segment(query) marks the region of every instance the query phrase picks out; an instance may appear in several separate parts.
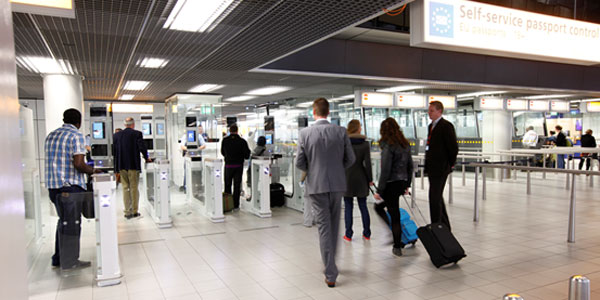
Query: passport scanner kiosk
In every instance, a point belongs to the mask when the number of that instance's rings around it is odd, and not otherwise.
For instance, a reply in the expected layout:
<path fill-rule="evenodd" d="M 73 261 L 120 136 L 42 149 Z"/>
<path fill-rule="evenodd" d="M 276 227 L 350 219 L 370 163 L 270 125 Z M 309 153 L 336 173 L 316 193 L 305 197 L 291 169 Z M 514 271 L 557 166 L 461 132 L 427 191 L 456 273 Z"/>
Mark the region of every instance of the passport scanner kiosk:
<path fill-rule="evenodd" d="M 159 228 L 167 228 L 172 227 L 169 186 L 170 185 L 169 166 L 169 161 L 165 159 L 156 159 L 154 162 L 146 163 L 143 158 L 141 164 L 143 166 L 142 175 L 143 189 L 148 211 L 152 218 Z"/>
<path fill-rule="evenodd" d="M 112 120 L 112 112 L 110 112 L 106 105 L 102 105 L 90 104 L 89 110 L 90 118 L 90 137 L 91 157 L 94 162 L 94 167 L 100 169 L 111 169 L 113 166 L 112 139 L 113 135 Z"/>
<path fill-rule="evenodd" d="M 166 144 L 165 127 L 165 123 L 164 118 L 155 118 L 151 115 L 141 115 L 141 129 L 143 136 L 143 140 L 146 147 L 151 158 L 166 158 Z"/>
<path fill-rule="evenodd" d="M 116 182 L 113 174 L 104 174 L 92 174 L 94 185 L 93 193 L 94 197 L 94 208 L 96 228 L 96 244 L 97 262 L 96 277 L 97 285 L 101 287 L 119 284 L 122 278 L 119 261 L 119 256 L 117 232 L 117 217 Z"/>

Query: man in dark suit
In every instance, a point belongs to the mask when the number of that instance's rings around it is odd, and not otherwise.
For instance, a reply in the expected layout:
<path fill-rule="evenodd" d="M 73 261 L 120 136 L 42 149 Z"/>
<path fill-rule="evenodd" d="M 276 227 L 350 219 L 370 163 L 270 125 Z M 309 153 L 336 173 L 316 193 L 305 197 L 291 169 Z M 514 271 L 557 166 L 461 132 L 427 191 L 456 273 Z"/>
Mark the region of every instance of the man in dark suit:
<path fill-rule="evenodd" d="M 429 179 L 429 199 L 431 223 L 444 223 L 450 230 L 450 224 L 443 198 L 443 193 L 447 178 L 455 165 L 458 152 L 458 147 L 456 135 L 454 127 L 451 123 L 442 118 L 443 110 L 443 104 L 438 101 L 432 101 L 429 106 L 428 113 L 432 122 L 429 126 L 425 160 L 425 170 Z"/>
<path fill-rule="evenodd" d="M 115 159 L 114 161 L 115 167 L 115 171 L 120 174 L 120 179 L 123 189 L 124 212 L 127 219 L 141 216 L 138 211 L 139 203 L 139 195 L 138 186 L 141 167 L 140 153 L 147 162 L 151 162 L 148 156 L 147 149 L 143 141 L 143 137 L 141 132 L 134 129 L 135 125 L 134 119 L 130 117 L 125 119 L 124 124 L 126 128 L 123 130 L 114 134 L 114 139 L 113 143 Z"/>
<path fill-rule="evenodd" d="M 557 133 L 555 142 L 557 146 L 562 147 L 566 147 L 567 145 L 567 139 L 565 135 L 562 131 L 562 126 L 556 124 L 555 128 Z M 563 154 L 558 154 L 557 157 L 557 167 L 561 169 L 565 169 L 565 160 L 564 162 L 565 155 Z"/>
<path fill-rule="evenodd" d="M 329 102 L 323 98 L 318 98 L 313 103 L 313 114 L 316 121 L 312 126 L 302 129 L 299 133 L 296 167 L 307 173 L 306 180 L 306 198 L 310 197 L 318 227 L 322 259 L 325 266 L 325 281 L 328 287 L 335 287 L 338 271 L 335 261 L 336 249 L 337 245 L 341 211 L 341 202 L 343 195 L 347 188 L 345 170 L 353 165 L 356 158 L 345 128 L 329 123 L 327 119 L 329 112 Z"/>

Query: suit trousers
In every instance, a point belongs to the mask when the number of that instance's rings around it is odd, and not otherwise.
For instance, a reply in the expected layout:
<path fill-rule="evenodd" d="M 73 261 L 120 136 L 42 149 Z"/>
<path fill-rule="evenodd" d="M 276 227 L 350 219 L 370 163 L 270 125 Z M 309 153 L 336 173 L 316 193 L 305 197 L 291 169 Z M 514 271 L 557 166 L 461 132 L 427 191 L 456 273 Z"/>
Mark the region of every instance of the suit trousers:
<path fill-rule="evenodd" d="M 69 186 L 58 189 L 49 189 L 49 196 L 51 201 L 55 206 L 59 218 L 57 224 L 55 236 L 55 252 L 52 258 L 52 266 L 60 266 L 65 269 L 74 265 L 78 262 L 80 249 L 81 217 L 81 205 L 77 205 L 76 201 L 71 201 L 62 197 L 62 193 L 83 193 L 87 191 L 78 186 Z"/>
<path fill-rule="evenodd" d="M 243 172 L 243 166 L 235 167 L 227 167 L 226 165 L 225 169 L 224 188 L 224 192 L 233 195 L 234 208 L 240 208 L 240 199 L 241 187 Z M 233 183 L 233 194 L 232 191 L 232 181 Z"/>
<path fill-rule="evenodd" d="M 337 246 L 341 212 L 341 201 L 343 196 L 343 192 L 332 192 L 328 193 L 313 194 L 309 195 L 311 199 L 319 234 L 320 250 L 325 269 L 324 273 L 327 281 L 332 282 L 336 281 L 338 274 L 338 270 L 335 261 Z"/>
<path fill-rule="evenodd" d="M 449 230 L 451 228 L 445 205 L 443 197 L 443 194 L 447 179 L 448 174 L 440 176 L 429 176 L 429 199 L 430 213 L 431 223 L 441 223 L 446 224 Z"/>
<path fill-rule="evenodd" d="M 121 182 L 123 190 L 124 212 L 126 216 L 131 215 L 138 213 L 139 201 L 139 192 L 138 188 L 140 171 L 136 170 L 121 170 L 120 172 Z"/>
<path fill-rule="evenodd" d="M 307 227 L 313 227 L 311 226 L 315 224 L 315 214 L 313 210 L 312 204 L 312 200 L 308 194 L 304 194 L 304 202 L 303 221 L 303 225 Z"/>

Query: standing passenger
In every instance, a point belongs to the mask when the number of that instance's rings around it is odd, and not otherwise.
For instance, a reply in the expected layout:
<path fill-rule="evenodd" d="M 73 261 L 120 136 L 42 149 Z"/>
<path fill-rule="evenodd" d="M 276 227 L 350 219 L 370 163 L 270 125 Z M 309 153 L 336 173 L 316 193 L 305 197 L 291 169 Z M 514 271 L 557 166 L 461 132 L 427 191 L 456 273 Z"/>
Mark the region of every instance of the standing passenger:
<path fill-rule="evenodd" d="M 338 270 L 335 263 L 335 259 L 339 228 L 339 223 L 341 211 L 341 199 L 346 189 L 345 169 L 351 166 L 355 159 L 351 145 L 345 129 L 336 125 L 331 124 L 326 120 L 329 113 L 329 102 L 324 98 L 318 98 L 313 103 L 313 114 L 316 121 L 312 126 L 302 129 L 299 133 L 296 166 L 301 170 L 307 172 L 306 185 L 306 193 L 311 199 L 318 227 L 322 260 L 325 266 L 325 281 L 328 287 L 334 287 L 338 274 Z"/>
<path fill-rule="evenodd" d="M 238 209 L 240 205 L 241 182 L 242 182 L 244 160 L 250 158 L 250 150 L 246 141 L 238 135 L 238 128 L 236 124 L 232 124 L 229 128 L 230 135 L 224 138 L 222 142 L 221 151 L 225 161 L 225 175 L 224 182 L 225 180 L 224 192 L 232 195 L 232 181 L 233 183 L 233 192 L 234 208 Z"/>
<path fill-rule="evenodd" d="M 443 193 L 448 175 L 452 172 L 458 152 L 458 145 L 455 130 L 453 125 L 442 117 L 444 108 L 442 103 L 438 101 L 432 101 L 429 106 L 428 113 L 432 122 L 429 127 L 425 158 L 425 170 L 429 179 L 429 199 L 431 223 L 442 223 L 451 229 L 449 220 L 445 206 L 443 197 Z"/>
<path fill-rule="evenodd" d="M 378 214 L 387 222 L 387 216 L 383 208 L 386 207 L 390 216 L 394 243 L 392 253 L 397 256 L 401 256 L 404 245 L 401 239 L 402 232 L 399 207 L 399 197 L 404 194 L 411 184 L 413 169 L 413 162 L 409 143 L 394 118 L 387 118 L 382 123 L 380 129 L 381 138 L 379 141 L 381 149 L 381 172 L 377 189 L 378 193 L 374 195 L 375 199 L 385 201 L 375 205 Z"/>
<path fill-rule="evenodd" d="M 536 148 L 538 141 L 538 134 L 534 131 L 534 127 L 533 126 L 529 126 L 528 128 L 527 126 L 527 130 L 522 139 L 522 143 L 524 148 L 532 148 L 530 149 Z"/>
<path fill-rule="evenodd" d="M 567 140 L 565 135 L 562 131 L 562 126 L 556 124 L 555 128 L 557 132 L 556 139 L 556 146 L 562 147 L 566 147 L 567 145 Z M 557 154 L 557 167 L 560 169 L 564 169 L 564 163 L 565 165 L 564 158 L 565 154 Z"/>
<path fill-rule="evenodd" d="M 585 134 L 581 137 L 581 147 L 588 147 L 595 148 L 597 147 L 596 140 L 594 136 L 592 136 L 593 132 L 591 129 L 587 129 Z M 579 170 L 581 170 L 583 166 L 584 160 L 586 161 L 586 170 L 590 170 L 591 163 L 591 159 L 597 159 L 598 157 L 597 153 L 592 153 L 590 156 L 590 153 L 582 153 L 581 155 L 581 159 L 579 165 Z"/>
<path fill-rule="evenodd" d="M 139 193 L 138 186 L 141 168 L 141 160 L 140 153 L 147 162 L 151 162 L 148 156 L 147 149 L 143 141 L 143 137 L 142 132 L 135 130 L 135 122 L 133 118 L 129 117 L 124 120 L 125 129 L 119 132 L 114 135 L 115 163 L 115 170 L 120 173 L 120 179 L 123 189 L 123 197 L 125 218 L 129 219 L 142 216 L 139 212 Z"/>
<path fill-rule="evenodd" d="M 347 131 L 356 159 L 353 165 L 348 169 L 346 169 L 346 175 L 347 189 L 344 195 L 345 219 L 344 217 L 346 230 L 343 238 L 347 241 L 351 241 L 353 234 L 352 225 L 353 227 L 353 197 L 357 197 L 358 205 L 361 213 L 361 217 L 363 226 L 363 230 L 362 234 L 364 239 L 369 240 L 371 235 L 370 224 L 370 218 L 366 202 L 369 191 L 369 185 L 373 185 L 372 178 L 372 172 L 370 150 L 370 144 L 366 140 L 366 136 L 361 135 L 361 125 L 359 120 L 353 119 L 348 124 Z"/>

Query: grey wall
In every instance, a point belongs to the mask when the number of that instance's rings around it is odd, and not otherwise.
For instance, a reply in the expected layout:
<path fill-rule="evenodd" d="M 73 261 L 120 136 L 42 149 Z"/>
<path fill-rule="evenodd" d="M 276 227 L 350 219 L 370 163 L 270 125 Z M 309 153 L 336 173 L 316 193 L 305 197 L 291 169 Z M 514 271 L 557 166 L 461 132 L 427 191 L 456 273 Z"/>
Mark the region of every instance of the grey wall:
<path fill-rule="evenodd" d="M 0 127 L 0 139 L 4 145 L 0 149 L 0 240 L 2 244 L 0 248 L 0 265 L 3 269 L 0 273 L 0 288 L 2 295 L 2 299 L 26 300 L 28 296 L 27 287 L 27 268 L 26 255 L 24 211 L 25 207 L 22 180 L 20 147 L 21 143 L 19 123 L 19 108 L 17 82 L 15 59 L 12 14 L 9 0 L 0 0 L 0 19 L 2 23 L 0 27 L 0 76 Z"/>

